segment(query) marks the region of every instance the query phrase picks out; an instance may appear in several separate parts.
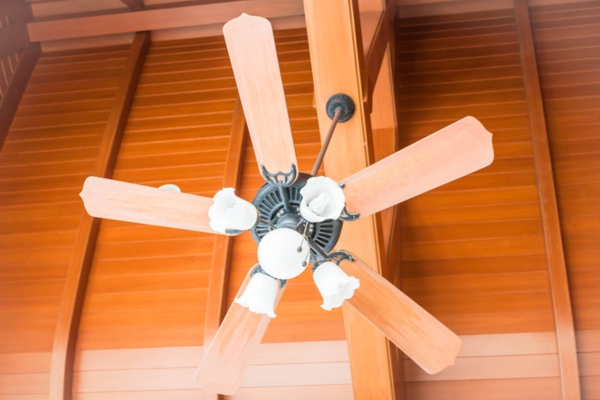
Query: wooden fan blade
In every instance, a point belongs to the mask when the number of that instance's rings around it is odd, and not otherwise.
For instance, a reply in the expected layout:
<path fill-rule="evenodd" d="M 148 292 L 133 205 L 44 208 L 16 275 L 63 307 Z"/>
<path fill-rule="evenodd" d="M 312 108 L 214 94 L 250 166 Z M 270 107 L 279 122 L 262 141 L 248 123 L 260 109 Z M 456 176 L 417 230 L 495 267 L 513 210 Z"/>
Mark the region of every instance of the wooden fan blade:
<path fill-rule="evenodd" d="M 208 209 L 213 203 L 213 199 L 184 193 L 173 192 L 136 184 L 95 177 L 88 177 L 80 194 L 87 212 L 94 217 L 196 231 L 218 233 L 211 229 L 209 224 Z"/>
<path fill-rule="evenodd" d="M 270 322 L 271 318 L 267 315 L 254 313 L 234 302 L 229 309 L 211 344 L 205 344 L 204 358 L 195 376 L 195 381 L 202 387 L 210 392 L 228 395 L 236 394 L 244 378 L 252 357 L 260 343 Z M 250 280 L 250 272 L 235 297 L 240 298 Z M 283 293 L 284 288 L 280 288 L 275 301 L 276 307 Z"/>
<path fill-rule="evenodd" d="M 297 163 L 280 72 L 271 23 L 265 18 L 243 15 L 226 23 L 223 28 L 223 32 L 254 150 L 259 167 L 264 166 L 269 173 L 286 172 L 290 171 L 291 165 L 297 166 Z"/>
<path fill-rule="evenodd" d="M 341 262 L 340 266 L 348 275 L 356 277 L 360 282 L 360 287 L 354 292 L 354 296 L 345 301 L 367 319 L 391 341 L 416 363 L 427 372 L 431 374 L 437 373 L 454 363 L 462 345 L 461 339 L 425 310 L 362 261 L 354 256 L 355 262 L 346 260 Z"/>
<path fill-rule="evenodd" d="M 407 147 L 347 178 L 342 181 L 346 198 L 346 207 L 349 212 L 358 213 L 363 218 L 476 171 L 490 164 L 494 157 L 492 142 L 492 134 L 486 130 L 478 120 L 472 117 L 466 117 Z"/>

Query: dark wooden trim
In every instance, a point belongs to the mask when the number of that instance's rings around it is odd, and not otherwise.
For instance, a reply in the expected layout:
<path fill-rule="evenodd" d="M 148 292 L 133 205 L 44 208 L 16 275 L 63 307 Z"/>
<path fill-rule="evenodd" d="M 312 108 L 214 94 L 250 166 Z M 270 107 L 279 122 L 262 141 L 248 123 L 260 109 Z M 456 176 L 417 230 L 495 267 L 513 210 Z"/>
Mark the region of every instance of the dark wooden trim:
<path fill-rule="evenodd" d="M 97 238 L 100 219 L 90 217 L 84 210 L 82 215 L 67 275 L 59 312 L 53 347 L 50 374 L 50 389 L 49 398 L 53 400 L 66 400 L 71 399 L 73 372 L 73 363 L 78 331 L 88 278 Z M 150 41 L 149 33 L 137 33 L 132 45 L 106 126 L 93 175 L 103 177 L 111 177 L 135 91 L 141 72 Z"/>
<path fill-rule="evenodd" d="M 24 1 L 20 0 L 0 0 L 0 8 L 1 12 L 16 22 L 26 22 L 30 21 L 33 17 L 33 15 L 30 4 Z"/>
<path fill-rule="evenodd" d="M 234 237 L 221 235 L 215 235 L 206 309 L 204 328 L 204 337 L 203 344 L 206 349 L 212 341 L 227 311 L 227 304 L 229 277 L 230 269 L 233 256 L 233 249 Z M 223 188 L 231 187 L 239 191 L 243 174 L 245 152 L 248 135 L 247 128 L 240 99 L 238 96 L 235 106 L 227 158 L 223 181 Z M 204 399 L 223 399 L 223 396 L 205 392 Z"/>
<path fill-rule="evenodd" d="M 19 104 L 24 93 L 33 70 L 41 53 L 41 49 L 39 43 L 32 43 L 27 46 L 21 55 L 19 62 L 8 87 L 0 103 L 0 151 L 3 146 Z"/>
<path fill-rule="evenodd" d="M 121 2 L 125 4 L 133 10 L 139 10 L 143 8 L 144 7 L 143 0 L 121 0 Z"/>
<path fill-rule="evenodd" d="M 576 400 L 581 398 L 574 325 L 565 258 L 563 247 L 550 152 L 535 52 L 528 7 L 526 0 L 515 0 L 514 4 L 521 56 L 521 60 L 528 105 L 534 157 L 547 257 L 554 314 L 555 319 L 563 399 Z"/>
<path fill-rule="evenodd" d="M 26 23 L 16 23 L 0 29 L 0 55 L 12 54 L 25 48 L 29 42 L 29 38 Z"/>

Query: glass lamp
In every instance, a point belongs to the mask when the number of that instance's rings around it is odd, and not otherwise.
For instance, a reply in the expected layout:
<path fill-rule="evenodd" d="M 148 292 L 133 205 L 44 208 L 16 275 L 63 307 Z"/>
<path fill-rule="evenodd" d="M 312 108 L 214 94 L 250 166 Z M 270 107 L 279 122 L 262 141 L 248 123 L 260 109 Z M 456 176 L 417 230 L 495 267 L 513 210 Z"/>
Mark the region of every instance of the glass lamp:
<path fill-rule="evenodd" d="M 181 190 L 177 185 L 173 184 L 165 184 L 161 186 L 160 185 L 159 189 L 167 191 L 176 192 L 181 192 Z"/>
<path fill-rule="evenodd" d="M 268 233 L 260 242 L 258 248 L 258 259 L 261 266 L 268 274 L 279 279 L 291 279 L 303 272 L 309 260 L 309 246 L 305 238 L 299 233 L 291 229 L 285 228 L 279 228 Z"/>
<path fill-rule="evenodd" d="M 321 222 L 330 219 L 338 219 L 345 206 L 345 197 L 343 191 L 335 181 L 327 177 L 315 177 L 308 179 L 307 184 L 299 191 L 303 197 L 300 206 L 300 212 L 303 218 L 310 222 Z"/>
<path fill-rule="evenodd" d="M 233 301 L 255 313 L 260 314 L 265 314 L 272 318 L 276 317 L 274 310 L 274 306 L 279 284 L 277 280 L 272 277 L 260 272 L 256 272 L 251 278 L 242 295 Z"/>
<path fill-rule="evenodd" d="M 341 306 L 344 300 L 351 298 L 354 294 L 355 289 L 359 288 L 360 284 L 359 280 L 354 277 L 348 276 L 339 266 L 332 262 L 324 262 L 315 269 L 313 273 L 313 278 L 316 285 L 323 298 L 323 303 L 321 307 L 326 310 L 330 310 Z"/>
<path fill-rule="evenodd" d="M 233 188 L 225 188 L 216 193 L 213 198 L 214 204 L 209 208 L 208 213 L 210 220 L 210 226 L 214 231 L 222 233 L 232 233 L 230 231 L 242 231 L 250 229 L 256 224 L 258 217 L 258 213 L 254 205 L 236 196 Z"/>

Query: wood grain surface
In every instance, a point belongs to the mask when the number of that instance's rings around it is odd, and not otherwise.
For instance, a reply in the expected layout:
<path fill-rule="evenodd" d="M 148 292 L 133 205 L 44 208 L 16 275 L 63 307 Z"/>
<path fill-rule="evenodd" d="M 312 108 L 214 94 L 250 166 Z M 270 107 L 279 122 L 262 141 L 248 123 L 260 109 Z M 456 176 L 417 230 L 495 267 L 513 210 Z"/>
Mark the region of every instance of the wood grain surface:
<path fill-rule="evenodd" d="M 491 141 L 492 136 L 475 118 L 465 117 L 441 130 L 342 180 L 340 184 L 344 185 L 344 193 L 346 200 L 346 206 L 349 212 L 357 213 L 362 217 L 368 216 L 472 173 L 490 164 L 493 160 L 494 153 Z"/>
<path fill-rule="evenodd" d="M 350 276 L 357 278 L 360 282 L 360 287 L 355 290 L 354 296 L 347 300 L 348 304 L 354 308 L 380 331 L 403 352 L 428 373 L 436 374 L 454 363 L 462 344 L 459 338 L 422 308 L 361 260 L 355 257 L 355 261 L 345 261 L 341 263 L 341 268 Z"/>
<path fill-rule="evenodd" d="M 243 15 L 224 24 L 223 31 L 227 47 L 254 150 L 259 168 L 264 167 L 268 173 L 274 174 L 278 172 L 287 173 L 297 166 L 296 158 L 281 76 L 271 23 L 266 18 Z"/>
<path fill-rule="evenodd" d="M 513 9 L 463 14 L 418 17 L 397 20 L 397 73 L 400 147 L 407 146 L 464 114 L 474 116 L 493 134 L 495 160 L 489 167 L 402 203 L 402 291 L 461 337 L 477 335 L 553 332 L 555 328 L 547 262 L 523 78 L 519 56 L 518 38 Z M 517 371 L 518 358 L 502 367 L 504 356 L 464 359 L 459 355 L 457 363 L 439 375 L 426 376 L 415 366 L 405 365 L 407 399 L 479 398 L 484 392 L 489 398 L 561 398 L 556 345 L 546 347 L 540 354 L 522 359 L 534 367 Z M 503 347 L 488 338 L 489 349 Z M 525 350 L 516 350 L 511 356 L 521 357 Z M 534 375 L 544 371 L 544 377 Z M 497 376 L 491 371 L 502 371 Z"/>
<path fill-rule="evenodd" d="M 600 174 L 600 169 L 596 162 L 600 148 L 598 122 L 592 115 L 600 110 L 598 83 L 600 61 L 595 55 L 600 48 L 597 31 L 600 27 L 600 5 L 594 2 L 576 4 L 548 6 L 531 8 L 530 15 L 546 120 L 550 154 L 553 165 L 558 211 L 561 218 L 561 230 L 568 276 L 574 324 L 577 334 L 577 345 L 581 398 L 594 398 L 600 396 L 598 361 L 599 349 L 588 346 L 599 324 L 600 297 L 594 288 L 600 257 L 597 247 L 600 231 L 596 223 L 600 214 L 597 204 L 598 194 L 595 190 Z"/>
<path fill-rule="evenodd" d="M 95 102 L 93 96 L 95 89 L 93 78 L 96 72 L 102 70 L 102 57 L 113 58 L 116 70 L 122 73 L 125 65 L 127 48 L 111 48 L 98 51 L 82 50 L 63 54 L 61 58 L 42 53 L 39 65 L 46 65 L 38 71 L 36 67 L 23 96 L 23 107 L 18 108 L 0 157 L 1 184 L 5 189 L 1 195 L 2 212 L 13 217 L 3 219 L 0 237 L 4 251 L 0 252 L 0 263 L 3 267 L 2 282 L 1 319 L 2 353 L 50 353 L 53 348 L 57 323 L 70 263 L 75 253 L 74 247 L 83 209 L 81 203 L 77 201 L 77 186 L 82 186 L 85 174 L 93 174 L 106 119 L 100 121 L 92 132 L 84 119 L 71 119 L 71 113 L 65 112 L 71 103 L 75 108 L 81 103 L 89 104 L 85 115 L 108 115 L 116 93 L 117 82 L 105 82 L 105 98 L 108 102 Z M 10 384 L 10 392 L 2 395 L 15 396 L 34 394 L 48 397 L 50 386 L 50 358 L 43 362 L 33 360 L 19 370 L 23 376 L 13 380 L 10 375 L 2 375 Z M 77 70 L 81 58 L 94 61 L 81 75 L 70 76 L 62 71 Z M 77 86 L 78 98 L 62 96 L 70 92 L 69 87 Z M 53 81 L 63 82 L 64 86 L 58 85 L 45 86 L 44 82 Z M 70 126 L 63 131 L 59 126 Z"/>

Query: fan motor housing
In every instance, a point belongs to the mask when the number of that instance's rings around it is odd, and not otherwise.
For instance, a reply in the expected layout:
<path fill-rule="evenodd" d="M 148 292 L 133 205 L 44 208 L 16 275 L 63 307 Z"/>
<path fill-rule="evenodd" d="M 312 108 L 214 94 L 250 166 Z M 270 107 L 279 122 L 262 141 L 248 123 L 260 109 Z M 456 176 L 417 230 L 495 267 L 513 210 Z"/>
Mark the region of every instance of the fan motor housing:
<path fill-rule="evenodd" d="M 259 210 L 262 221 L 268 221 L 268 223 L 260 222 L 250 231 L 257 245 L 266 234 L 275 228 L 287 228 L 295 230 L 302 234 L 304 233 L 316 244 L 326 252 L 330 252 L 338 241 L 343 223 L 341 220 L 328 220 L 318 223 L 306 222 L 300 215 L 300 205 L 302 198 L 300 191 L 306 184 L 309 178 L 314 176 L 300 172 L 294 184 L 283 188 L 288 199 L 290 211 L 286 211 L 285 204 L 280 191 L 280 187 L 266 182 L 258 191 L 252 203 Z M 317 258 L 315 252 L 311 249 L 311 262 Z"/>

